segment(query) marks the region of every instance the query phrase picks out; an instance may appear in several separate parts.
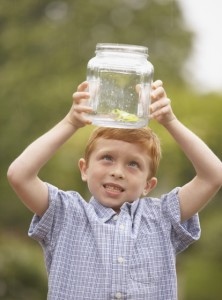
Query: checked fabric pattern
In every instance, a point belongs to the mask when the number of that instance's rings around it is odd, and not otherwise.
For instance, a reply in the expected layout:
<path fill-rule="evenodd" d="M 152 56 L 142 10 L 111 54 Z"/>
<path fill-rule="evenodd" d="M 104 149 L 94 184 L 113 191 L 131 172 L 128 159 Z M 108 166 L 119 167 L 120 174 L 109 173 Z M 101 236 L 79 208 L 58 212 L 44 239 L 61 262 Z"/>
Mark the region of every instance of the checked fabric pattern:
<path fill-rule="evenodd" d="M 164 195 L 160 199 L 154 198 L 145 198 L 139 199 L 132 203 L 124 203 L 119 214 L 110 208 L 105 207 L 92 197 L 88 204 L 77 192 L 71 191 L 65 192 L 47 183 L 49 191 L 49 208 L 41 218 L 35 215 L 30 226 L 29 235 L 40 243 L 44 251 L 46 265 L 48 273 L 48 300 L 108 300 L 121 299 L 144 300 L 177 300 L 177 283 L 175 262 L 176 254 L 184 250 L 201 236 L 198 214 L 182 224 L 180 222 L 180 211 L 178 197 L 179 187 Z"/>

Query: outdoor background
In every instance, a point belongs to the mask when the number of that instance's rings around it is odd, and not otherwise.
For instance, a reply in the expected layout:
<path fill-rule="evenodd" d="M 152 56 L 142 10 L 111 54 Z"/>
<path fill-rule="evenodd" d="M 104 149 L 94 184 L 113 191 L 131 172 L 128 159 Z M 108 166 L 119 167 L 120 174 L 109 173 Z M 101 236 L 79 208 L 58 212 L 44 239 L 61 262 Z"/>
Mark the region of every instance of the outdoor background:
<path fill-rule="evenodd" d="M 68 0 L 64 1 L 34 0 L 0 0 L 0 7 L 0 299 L 9 300 L 45 300 L 47 292 L 47 279 L 41 247 L 37 243 L 26 236 L 32 215 L 23 205 L 12 191 L 6 179 L 7 168 L 12 160 L 16 158 L 27 145 L 62 119 L 72 105 L 72 95 L 79 83 L 85 80 L 87 61 L 94 56 L 96 42 L 108 42 L 144 45 L 149 48 L 149 59 L 155 67 L 155 79 L 161 78 L 176 114 L 181 121 L 200 136 L 221 159 L 222 153 L 221 109 L 222 105 L 222 95 L 215 92 L 201 94 L 194 90 L 189 83 L 192 75 L 184 69 L 184 65 L 191 52 L 195 36 L 185 21 L 177 1 L 149 0 Z M 222 204 L 220 191 L 213 201 L 200 214 L 202 233 L 201 239 L 178 257 L 179 300 L 217 300 L 221 298 L 222 290 L 221 280 L 222 276 L 222 221 L 221 214 Z M 77 165 L 78 160 L 81 156 L 92 125 L 79 131 L 55 156 L 41 172 L 41 178 L 65 190 L 76 189 L 88 200 L 89 196 L 85 185 L 81 181 Z M 191 165 L 180 151 L 166 131 L 153 121 L 149 124 L 160 137 L 163 149 L 163 158 L 158 174 L 159 183 L 153 195 L 157 196 L 185 183 L 195 174 Z"/>

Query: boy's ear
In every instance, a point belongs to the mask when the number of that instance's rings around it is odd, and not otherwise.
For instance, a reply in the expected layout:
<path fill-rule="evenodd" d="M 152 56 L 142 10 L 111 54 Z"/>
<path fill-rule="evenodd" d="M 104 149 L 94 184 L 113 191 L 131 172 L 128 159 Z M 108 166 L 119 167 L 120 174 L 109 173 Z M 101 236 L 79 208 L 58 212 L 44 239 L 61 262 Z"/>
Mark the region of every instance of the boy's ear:
<path fill-rule="evenodd" d="M 145 196 L 155 188 L 157 184 L 157 178 L 155 177 L 150 178 L 152 179 L 147 180 L 147 184 L 145 188 L 144 187 L 143 196 Z"/>
<path fill-rule="evenodd" d="M 81 158 L 79 161 L 78 165 L 81 173 L 81 177 L 83 181 L 87 181 L 87 174 L 86 172 L 87 168 L 85 159 Z"/>

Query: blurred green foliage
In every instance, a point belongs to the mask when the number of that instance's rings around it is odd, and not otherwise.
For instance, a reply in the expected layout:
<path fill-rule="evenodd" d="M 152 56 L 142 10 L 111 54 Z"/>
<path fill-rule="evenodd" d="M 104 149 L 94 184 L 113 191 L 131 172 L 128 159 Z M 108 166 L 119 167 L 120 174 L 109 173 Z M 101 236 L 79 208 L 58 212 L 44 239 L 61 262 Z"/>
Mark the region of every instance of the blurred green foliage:
<path fill-rule="evenodd" d="M 0 252 L 0 299 L 9 300 L 20 300 L 31 299 L 33 300 L 46 299 L 47 285 L 46 274 L 44 265 L 39 248 L 35 247 L 35 245 L 21 236 L 9 234 L 1 232 L 0 243 L 1 247 Z"/>
<path fill-rule="evenodd" d="M 27 239 L 26 234 L 32 215 L 21 203 L 11 189 L 6 179 L 7 169 L 10 163 L 28 144 L 61 119 L 68 111 L 72 102 L 72 95 L 79 83 L 85 80 L 87 62 L 94 54 L 96 42 L 109 42 L 135 44 L 148 46 L 151 61 L 155 68 L 155 77 L 163 80 L 175 112 L 182 122 L 203 138 L 220 158 L 222 146 L 221 119 L 221 95 L 197 95 L 186 86 L 181 76 L 183 64 L 191 49 L 193 35 L 186 28 L 176 1 L 166 0 L 88 0 L 84 2 L 80 0 L 53 1 L 45 0 L 0 0 L 0 94 L 1 98 L 0 121 L 0 189 L 1 193 L 0 208 L 0 299 L 9 300 L 46 299 L 46 277 L 40 245 Z M 220 213 L 221 205 L 221 191 L 212 203 L 201 214 L 203 232 L 201 240 L 184 253 L 180 255 L 178 265 L 180 300 L 209 300 L 221 298 L 222 288 L 220 282 L 222 261 L 221 220 Z M 43 179 L 64 189 L 76 189 L 88 200 L 89 195 L 85 185 L 81 180 L 77 166 L 78 160 L 81 156 L 92 126 L 90 126 L 79 131 L 54 157 L 39 174 Z M 158 195 L 186 182 L 192 178 L 194 172 L 190 164 L 164 129 L 152 121 L 150 125 L 161 138 L 163 153 L 162 163 L 158 173 L 159 183 L 153 194 Z"/>

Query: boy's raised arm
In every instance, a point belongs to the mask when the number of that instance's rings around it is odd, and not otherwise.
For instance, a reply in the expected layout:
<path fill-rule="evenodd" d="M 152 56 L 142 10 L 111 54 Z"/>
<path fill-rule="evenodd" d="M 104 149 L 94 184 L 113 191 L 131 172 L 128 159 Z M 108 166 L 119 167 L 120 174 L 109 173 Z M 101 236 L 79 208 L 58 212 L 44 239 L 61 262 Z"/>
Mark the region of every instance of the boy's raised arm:
<path fill-rule="evenodd" d="M 155 81 L 153 89 L 151 111 L 151 118 L 155 119 L 165 127 L 191 162 L 196 172 L 196 176 L 189 182 L 182 187 L 179 192 L 180 205 L 181 209 L 181 221 L 184 221 L 188 219 L 205 206 L 208 202 L 216 193 L 220 188 L 222 184 L 222 163 L 219 158 L 215 155 L 203 141 L 179 121 L 177 119 L 173 113 L 170 104 L 170 100 L 168 99 L 160 81 Z"/>
<path fill-rule="evenodd" d="M 37 176 L 40 170 L 56 152 L 79 128 L 91 123 L 83 114 L 90 111 L 89 107 L 83 105 L 83 101 L 89 97 L 89 94 L 84 91 L 87 86 L 86 81 L 78 86 L 77 92 L 73 94 L 74 103 L 70 111 L 65 118 L 49 131 L 43 135 L 26 148 L 22 154 L 11 164 L 8 170 L 8 180 L 17 194 L 28 208 L 39 216 L 43 215 L 48 207 L 48 190 L 46 184 Z"/>
<path fill-rule="evenodd" d="M 180 189 L 179 194 L 181 210 L 181 220 L 183 221 L 188 219 L 197 212 L 205 206 L 208 202 L 216 193 L 220 188 L 222 184 L 222 163 L 217 157 L 208 147 L 203 141 L 187 128 L 176 119 L 166 125 L 167 129 L 181 148 L 187 157 L 191 162 L 196 172 L 196 176 L 192 180 L 186 184 Z"/>

